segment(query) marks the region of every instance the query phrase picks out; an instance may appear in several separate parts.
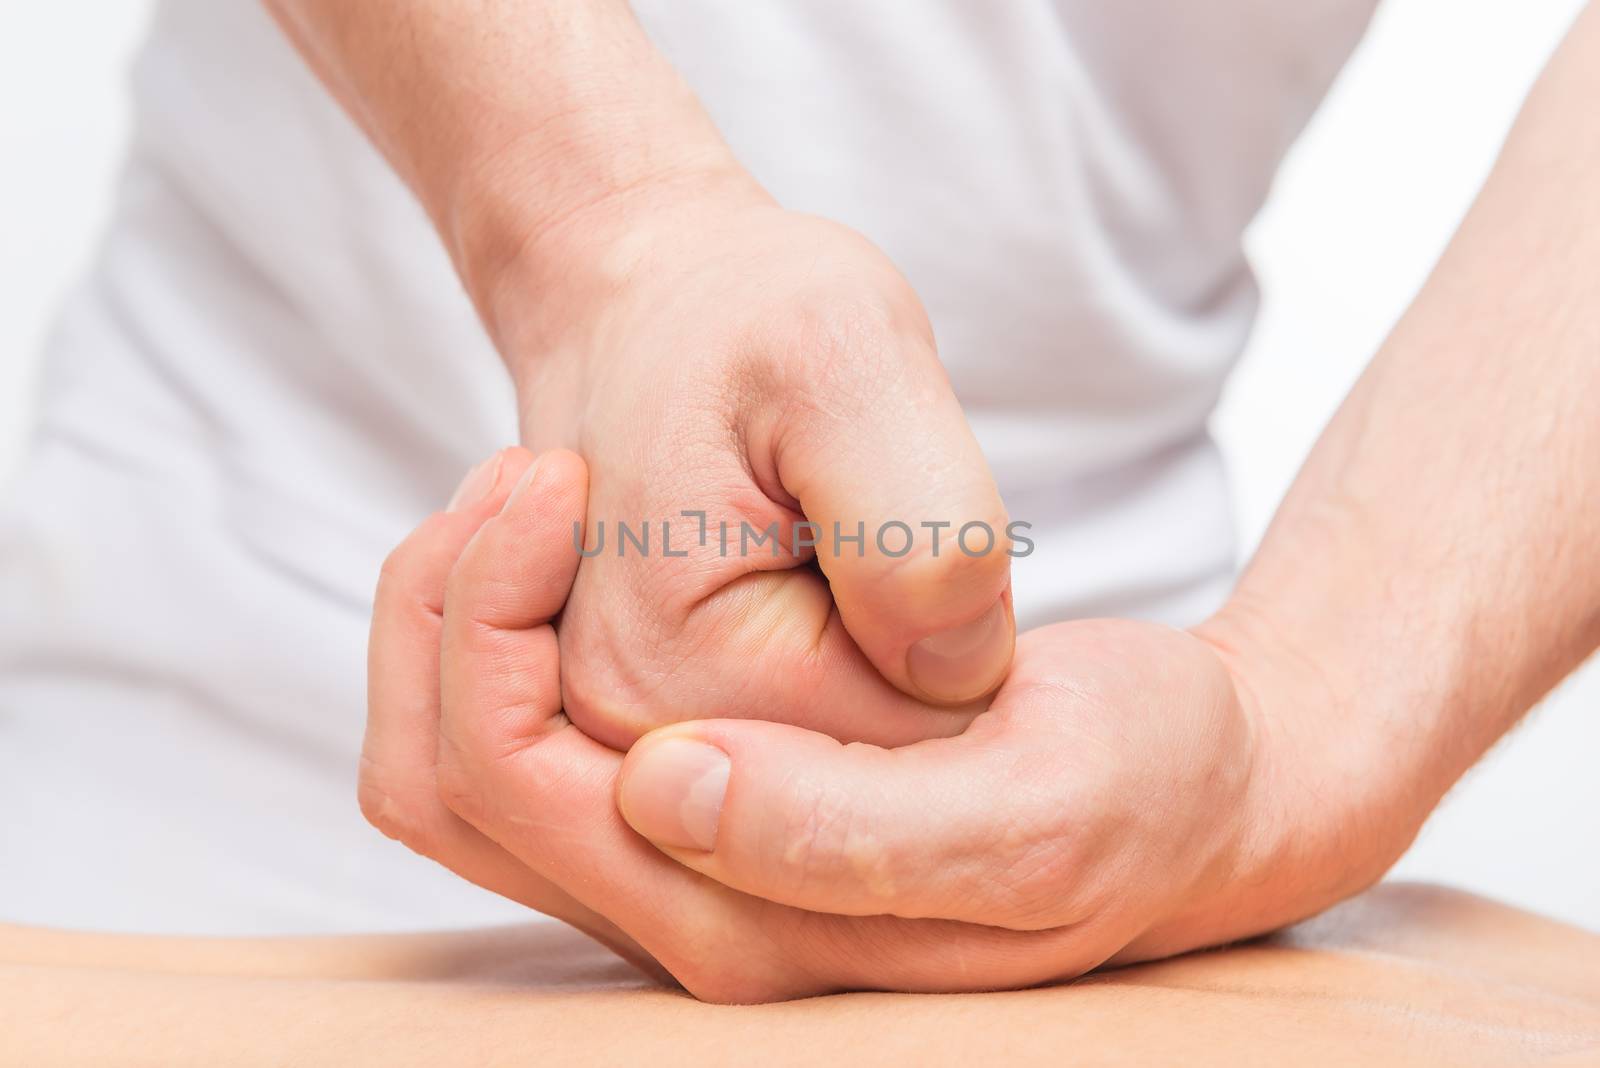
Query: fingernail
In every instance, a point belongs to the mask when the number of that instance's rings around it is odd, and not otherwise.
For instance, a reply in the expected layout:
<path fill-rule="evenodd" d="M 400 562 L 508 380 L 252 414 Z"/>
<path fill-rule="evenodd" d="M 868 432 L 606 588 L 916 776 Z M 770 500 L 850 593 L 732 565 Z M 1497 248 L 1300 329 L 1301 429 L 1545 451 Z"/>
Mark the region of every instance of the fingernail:
<path fill-rule="evenodd" d="M 650 742 L 632 763 L 620 786 L 619 803 L 625 818 L 636 831 L 660 846 L 707 851 L 713 850 L 731 766 L 728 756 L 720 749 L 702 742 L 673 738 Z"/>
<path fill-rule="evenodd" d="M 1009 664 L 1014 637 L 1005 604 L 1003 599 L 973 622 L 924 638 L 911 647 L 907 655 L 907 670 L 914 685 L 931 699 L 943 703 L 963 703 L 981 697 L 993 688 Z"/>
<path fill-rule="evenodd" d="M 481 502 L 492 492 L 498 480 L 503 461 L 503 452 L 497 452 L 494 456 L 482 461 L 468 471 L 447 505 L 448 512 L 460 512 Z"/>

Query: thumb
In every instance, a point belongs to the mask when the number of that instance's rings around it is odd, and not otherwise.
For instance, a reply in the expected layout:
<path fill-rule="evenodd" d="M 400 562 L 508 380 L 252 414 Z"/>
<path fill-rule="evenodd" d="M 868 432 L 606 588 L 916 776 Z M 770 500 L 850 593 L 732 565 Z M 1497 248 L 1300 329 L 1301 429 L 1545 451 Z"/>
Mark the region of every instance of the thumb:
<path fill-rule="evenodd" d="M 745 720 L 708 720 L 658 729 L 640 740 L 626 756 L 618 783 L 618 808 L 631 827 L 680 863 L 736 890 L 808 911 L 859 916 L 885 915 L 992 923 L 1005 911 L 995 874 L 1029 858 L 1010 856 L 1032 836 L 1006 833 L 999 823 L 1015 815 L 1000 792 L 1015 786 L 1003 748 L 992 739 L 974 746 L 961 737 L 926 741 L 895 749 L 839 743 L 828 736 L 787 725 Z"/>
<path fill-rule="evenodd" d="M 1007 515 L 986 462 L 931 346 L 917 339 L 897 346 L 910 352 L 861 354 L 888 367 L 847 388 L 816 385 L 829 402 L 796 406 L 782 422 L 773 442 L 778 480 L 799 503 L 846 630 L 884 677 L 904 692 L 938 704 L 960 704 L 981 698 L 999 686 L 1010 663 L 1016 634 L 1009 591 L 1011 542 Z"/>

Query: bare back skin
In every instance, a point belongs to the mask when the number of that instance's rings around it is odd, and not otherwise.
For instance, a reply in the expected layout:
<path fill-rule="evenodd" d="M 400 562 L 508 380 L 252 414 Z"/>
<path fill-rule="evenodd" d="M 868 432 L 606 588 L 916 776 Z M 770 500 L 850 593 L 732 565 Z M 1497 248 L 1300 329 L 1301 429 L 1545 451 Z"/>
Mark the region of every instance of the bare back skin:
<path fill-rule="evenodd" d="M 1460 892 L 1388 883 L 1277 936 L 1229 948 L 1094 974 L 1070 984 L 1015 992 L 959 995 L 848 994 L 758 1006 L 711 1006 L 655 983 L 569 928 L 553 924 L 441 934 L 258 939 L 125 937 L 0 926 L 0 1064 L 198 1064 L 487 1065 L 545 1063 L 688 1065 L 994 1064 L 1037 1063 L 1224 1065 L 1394 1063 L 1469 1065 L 1600 1063 L 1600 936 Z"/>

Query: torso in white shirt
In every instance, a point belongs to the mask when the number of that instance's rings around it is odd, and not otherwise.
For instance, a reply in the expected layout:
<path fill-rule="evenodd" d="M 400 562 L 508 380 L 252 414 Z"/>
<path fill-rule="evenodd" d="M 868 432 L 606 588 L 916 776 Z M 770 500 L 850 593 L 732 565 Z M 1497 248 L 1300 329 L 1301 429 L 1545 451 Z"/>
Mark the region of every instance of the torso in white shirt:
<path fill-rule="evenodd" d="M 134 74 L 135 133 L 115 215 L 97 260 L 47 352 L 39 432 L 0 513 L 0 802 L 0 919 L 155 930 L 270 931 L 476 923 L 520 914 L 367 829 L 353 804 L 354 765 L 363 721 L 363 645 L 377 563 L 479 457 L 516 436 L 509 385 L 420 210 L 252 0 L 164 0 Z M 1234 559 L 1225 479 L 1205 423 L 1257 306 L 1240 240 L 1286 150 L 1362 32 L 1375 0 L 922 3 L 642 1 L 634 6 L 655 41 L 696 89 L 743 163 L 784 203 L 861 229 L 902 267 L 930 311 L 943 358 L 1014 516 L 1032 523 L 1036 550 L 1014 568 L 1020 623 L 1108 612 L 1190 623 L 1225 592 Z"/>

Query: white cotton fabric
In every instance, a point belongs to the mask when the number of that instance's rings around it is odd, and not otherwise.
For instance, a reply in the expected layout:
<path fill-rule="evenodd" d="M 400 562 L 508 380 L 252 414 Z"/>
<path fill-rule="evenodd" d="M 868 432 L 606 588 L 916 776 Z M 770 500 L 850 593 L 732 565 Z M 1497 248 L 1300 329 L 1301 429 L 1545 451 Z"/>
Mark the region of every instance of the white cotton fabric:
<path fill-rule="evenodd" d="M 50 342 L 33 445 L 0 512 L 0 920 L 148 931 L 245 933 L 475 924 L 525 915 L 381 838 L 358 815 L 353 783 L 364 714 L 364 646 L 375 574 L 386 551 L 447 496 L 468 465 L 516 436 L 510 387 L 421 211 L 252 0 L 165 0 L 133 76 L 135 131 L 114 216 L 93 266 Z M 1240 244 L 1282 156 L 1361 34 L 1374 0 L 888 2 L 655 0 L 635 4 L 651 35 L 699 93 L 738 155 L 785 205 L 843 220 L 879 243 L 907 274 L 931 313 L 942 355 L 1016 519 L 1032 522 L 1036 552 L 1014 568 L 1022 624 L 1106 612 L 1191 623 L 1219 601 L 1234 563 L 1226 485 L 1206 421 L 1250 327 L 1258 298 Z"/>

